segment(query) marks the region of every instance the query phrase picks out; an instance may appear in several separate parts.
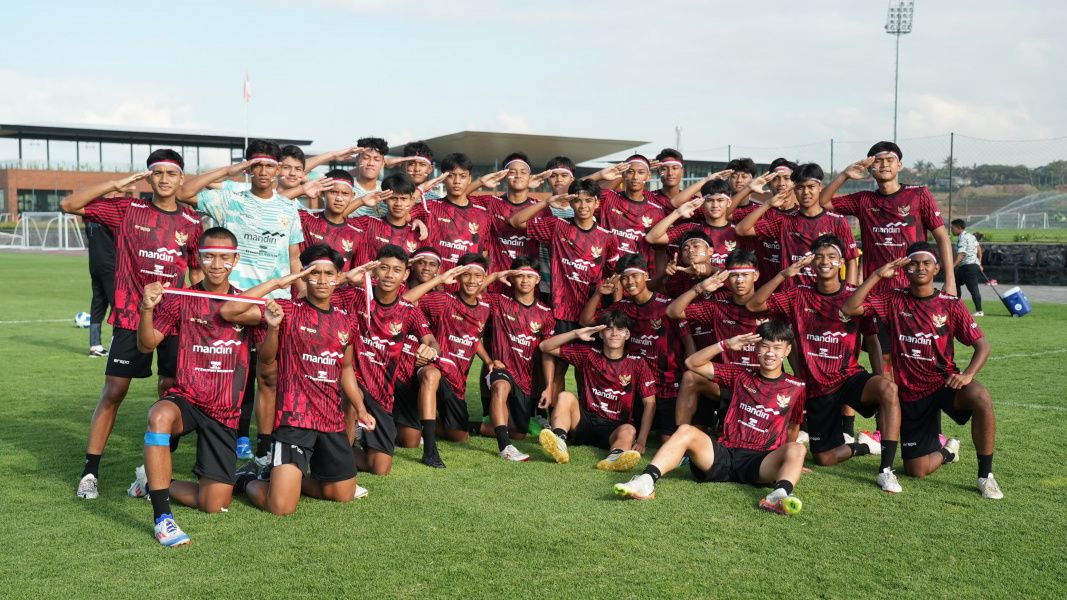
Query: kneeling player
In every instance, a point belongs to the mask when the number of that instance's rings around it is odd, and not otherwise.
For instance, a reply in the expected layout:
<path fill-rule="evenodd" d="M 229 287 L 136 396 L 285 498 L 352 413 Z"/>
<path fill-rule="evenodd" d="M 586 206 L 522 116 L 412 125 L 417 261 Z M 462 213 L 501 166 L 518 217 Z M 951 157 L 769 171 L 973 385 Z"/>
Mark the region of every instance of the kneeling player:
<path fill-rule="evenodd" d="M 786 441 L 798 427 L 803 413 L 805 384 L 784 372 L 781 365 L 791 349 L 795 335 L 789 325 L 779 321 L 768 321 L 758 327 L 755 334 L 742 334 L 714 344 L 689 357 L 686 362 L 688 368 L 733 390 L 721 438 L 717 442 L 695 427 L 684 425 L 663 445 L 643 472 L 626 483 L 615 484 L 614 490 L 617 495 L 642 500 L 655 498 L 655 484 L 661 476 L 678 466 L 684 456 L 689 455 L 691 471 L 698 482 L 732 482 L 763 486 L 771 484 L 774 490 L 758 502 L 761 509 L 790 515 L 800 510 L 801 503 L 791 494 L 801 475 L 806 449 L 799 443 Z M 711 359 L 726 349 L 739 351 L 747 344 L 756 344 L 759 358 L 758 372 L 754 373 L 736 365 L 711 363 Z"/>
<path fill-rule="evenodd" d="M 569 463 L 568 442 L 581 445 L 586 444 L 610 450 L 609 455 L 595 465 L 602 470 L 627 471 L 638 463 L 645 448 L 655 413 L 655 378 L 643 358 L 626 354 L 626 345 L 635 322 L 621 310 L 612 310 L 600 315 L 596 326 L 576 329 L 541 342 L 540 349 L 546 354 L 561 358 L 574 366 L 580 386 L 579 397 L 565 391 L 559 394 L 552 409 L 551 426 L 540 433 L 540 443 L 559 464 Z M 643 410 L 639 431 L 630 423 L 634 400 L 640 398 Z M 599 348 L 575 342 L 592 340 L 598 331 L 603 341 Z"/>
<path fill-rule="evenodd" d="M 240 417 L 242 396 L 249 369 L 249 349 L 252 344 L 252 329 L 232 326 L 219 315 L 224 302 L 202 295 L 175 295 L 164 298 L 164 286 L 154 281 L 145 287 L 141 302 L 137 338 L 139 352 L 149 354 L 170 336 L 177 334 L 177 382 L 149 410 L 144 452 L 144 465 L 136 470 L 136 479 L 128 491 L 131 496 L 149 495 L 153 506 L 156 539 L 167 547 L 189 543 L 189 538 L 174 521 L 170 506 L 171 495 L 180 503 L 209 513 L 218 512 L 230 505 L 235 477 L 237 426 Z M 226 229 L 217 227 L 206 231 L 201 238 L 199 258 L 206 279 L 191 288 L 193 292 L 206 292 L 220 297 L 240 292 L 227 281 L 239 257 L 236 237 Z M 197 453 L 193 471 L 199 482 L 172 481 L 171 439 L 197 432 Z"/>
<path fill-rule="evenodd" d="M 842 313 L 849 317 L 873 314 L 886 323 L 890 339 L 890 349 L 900 396 L 902 456 L 906 474 L 915 477 L 926 477 L 944 464 L 958 461 L 959 440 L 951 439 L 942 447 L 940 440 L 940 413 L 944 412 L 960 425 L 972 421 L 972 435 L 978 458 L 977 487 L 985 499 L 1001 499 L 1003 494 L 991 473 L 996 422 L 989 392 L 975 377 L 990 355 L 990 344 L 958 297 L 946 294 L 934 288 L 934 278 L 940 271 L 937 248 L 928 242 L 916 242 L 907 247 L 906 257 L 888 263 L 873 273 L 842 307 Z M 905 268 L 910 287 L 871 295 L 872 290 L 881 280 L 892 280 L 898 268 Z M 961 372 L 954 363 L 954 338 L 975 349 L 968 367 Z"/>

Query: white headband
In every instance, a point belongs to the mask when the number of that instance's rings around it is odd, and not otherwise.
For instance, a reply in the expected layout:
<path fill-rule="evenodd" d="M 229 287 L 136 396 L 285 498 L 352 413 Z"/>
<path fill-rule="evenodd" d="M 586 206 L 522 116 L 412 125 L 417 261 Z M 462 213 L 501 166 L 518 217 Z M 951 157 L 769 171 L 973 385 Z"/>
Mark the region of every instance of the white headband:
<path fill-rule="evenodd" d="M 932 253 L 924 250 L 920 250 L 912 253 L 907 256 L 907 258 L 912 259 L 918 256 L 923 255 L 927 255 L 936 262 L 939 262 L 938 257 Z"/>
<path fill-rule="evenodd" d="M 165 160 L 161 160 L 148 165 L 148 169 L 149 171 L 153 170 L 156 166 L 172 166 L 176 168 L 181 172 L 183 172 L 182 166 L 177 163 L 173 161 Z"/>
<path fill-rule="evenodd" d="M 630 274 L 641 274 L 648 275 L 648 271 L 644 269 L 637 267 L 629 267 L 624 269 L 622 273 L 623 275 Z"/>
<path fill-rule="evenodd" d="M 665 166 L 674 165 L 683 166 L 683 163 L 681 161 L 674 159 L 669 159 L 667 160 L 660 161 L 660 167 Z"/>
<path fill-rule="evenodd" d="M 517 158 L 515 158 L 505 164 L 503 168 L 508 169 L 513 163 L 520 163 L 525 166 L 529 169 L 531 168 L 529 164 L 524 160 Z"/>

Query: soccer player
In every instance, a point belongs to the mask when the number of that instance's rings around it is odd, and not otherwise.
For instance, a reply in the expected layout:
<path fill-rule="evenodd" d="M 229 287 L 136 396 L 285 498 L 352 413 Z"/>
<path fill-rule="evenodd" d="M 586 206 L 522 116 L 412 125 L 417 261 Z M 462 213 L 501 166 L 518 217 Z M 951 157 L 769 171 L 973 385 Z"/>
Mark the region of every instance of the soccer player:
<path fill-rule="evenodd" d="M 483 205 L 491 216 L 488 244 L 490 263 L 490 270 L 494 272 L 507 270 L 512 261 L 519 256 L 531 256 L 536 253 L 538 245 L 536 241 L 529 238 L 525 229 L 512 226 L 509 221 L 515 213 L 535 203 L 528 193 L 531 177 L 531 167 L 527 155 L 521 152 L 512 152 L 505 157 L 503 170 L 482 177 L 468 187 L 468 194 L 482 187 L 494 188 L 504 178 L 507 183 L 507 190 L 502 196 L 490 195 L 470 196 L 471 201 Z M 500 293 L 506 285 L 501 282 L 494 282 L 489 291 Z"/>
<path fill-rule="evenodd" d="M 565 196 L 574 180 L 575 165 L 571 159 L 565 156 L 555 156 L 546 163 L 544 172 L 548 175 L 542 179 L 548 182 L 550 190 L 549 196 Z M 550 245 L 542 243 L 539 247 L 538 262 L 538 269 L 542 277 L 539 290 L 543 300 L 551 305 L 551 279 L 552 273 Z M 550 212 L 553 216 L 566 220 L 574 218 L 574 211 L 567 202 L 559 205 L 549 205 Z"/>
<path fill-rule="evenodd" d="M 418 306 L 426 315 L 435 338 L 441 346 L 437 363 L 440 374 L 436 381 L 421 382 L 419 405 L 424 450 L 422 463 L 434 468 L 445 468 L 436 443 L 438 413 L 442 434 L 452 442 L 466 442 L 469 436 L 469 415 L 466 402 L 466 382 L 474 356 L 478 356 L 486 364 L 494 364 L 481 340 L 483 330 L 490 317 L 490 304 L 481 298 L 489 262 L 482 254 L 468 253 L 460 257 L 457 267 L 405 292 L 405 300 L 418 300 Z M 429 291 L 441 285 L 451 286 L 458 279 L 457 292 Z"/>
<path fill-rule="evenodd" d="M 217 169 L 185 181 L 178 196 L 184 202 L 190 204 L 236 235 L 243 260 L 235 265 L 229 279 L 236 288 L 249 290 L 259 283 L 301 271 L 300 246 L 304 240 L 298 211 L 294 203 L 274 190 L 273 186 L 280 169 L 280 149 L 275 142 L 252 139 L 245 151 L 245 162 Z M 271 446 L 270 436 L 274 419 L 274 400 L 277 383 L 277 364 L 257 356 L 255 368 L 259 392 L 255 402 L 258 431 L 257 458 L 265 467 Z M 232 177 L 245 172 L 251 173 L 251 189 L 235 192 L 222 189 L 203 189 L 209 184 L 226 177 Z M 294 298 L 306 295 L 305 280 L 298 278 L 292 281 L 296 291 Z M 271 292 L 268 297 L 278 299 L 289 297 L 291 291 L 278 289 Z"/>
<path fill-rule="evenodd" d="M 241 293 L 228 282 L 230 272 L 240 259 L 235 235 L 222 228 L 210 228 L 200 239 L 199 258 L 205 278 L 190 289 L 215 296 L 164 295 L 165 288 L 157 281 L 145 286 L 140 306 L 137 345 L 142 352 L 150 353 L 170 336 L 178 337 L 178 369 L 176 383 L 148 410 L 148 428 L 145 435 L 144 461 L 128 491 L 132 497 L 149 496 L 153 507 L 156 539 L 167 547 L 189 543 L 189 538 L 175 522 L 170 505 L 171 496 L 180 503 L 210 513 L 218 512 L 230 505 L 235 474 L 237 426 L 240 416 L 243 391 L 249 372 L 249 348 L 253 343 L 253 329 L 229 324 L 220 315 L 223 297 Z M 199 482 L 172 480 L 171 439 L 197 433 L 197 451 L 193 471 Z"/>
<path fill-rule="evenodd" d="M 936 201 L 925 186 L 903 186 L 899 181 L 899 173 L 903 169 L 901 148 L 893 142 L 883 141 L 875 144 L 869 149 L 866 159 L 854 163 L 844 170 L 821 192 L 820 201 L 825 208 L 839 214 L 855 216 L 859 220 L 861 245 L 863 249 L 863 279 L 869 278 L 880 267 L 904 256 L 904 251 L 910 244 L 927 239 L 928 233 L 932 235 L 937 245 L 940 264 L 951 264 L 952 254 L 951 242 Z M 873 176 L 878 190 L 858 192 L 835 198 L 837 192 L 848 180 L 860 180 Z M 909 286 L 908 278 L 897 268 L 895 280 L 882 282 L 876 292 L 880 293 Z M 944 282 L 943 293 L 956 296 L 957 289 L 953 270 L 947 269 L 943 272 Z"/>
<path fill-rule="evenodd" d="M 674 257 L 667 264 L 664 270 L 649 282 L 649 288 L 660 291 L 673 300 L 693 285 L 724 267 L 712 265 L 711 241 L 705 233 L 699 229 L 690 229 L 682 234 L 677 240 L 678 248 L 674 253 Z"/>
<path fill-rule="evenodd" d="M 973 317 L 983 317 L 982 302 L 979 284 L 979 273 L 983 272 L 982 263 L 982 248 L 974 234 L 966 231 L 966 222 L 961 219 L 956 219 L 951 222 L 951 230 L 953 235 L 957 236 L 957 249 L 953 265 L 956 272 L 956 281 L 962 280 L 970 293 L 975 306 Z"/>
<path fill-rule="evenodd" d="M 138 311 L 144 287 L 150 282 L 161 281 L 175 288 L 185 288 L 187 272 L 192 284 L 201 279 L 196 251 L 202 231 L 201 223 L 194 212 L 178 204 L 176 196 L 183 179 L 184 161 L 178 153 L 168 149 L 159 149 L 148 155 L 146 171 L 115 181 L 90 186 L 61 200 L 60 209 L 67 213 L 81 215 L 84 220 L 104 225 L 115 234 L 117 260 L 114 304 L 109 319 L 113 331 L 103 389 L 92 417 L 87 443 L 84 469 L 76 490 L 77 498 L 97 499 L 100 460 L 132 378 L 146 378 L 151 376 L 152 355 L 138 350 L 136 333 L 140 316 Z M 177 338 L 172 336 L 160 344 L 156 351 L 159 395 L 174 385 L 177 363 Z M 145 178 L 153 190 L 153 198 L 147 201 L 132 197 L 100 198 L 106 194 L 122 190 Z"/>
<path fill-rule="evenodd" d="M 426 202 L 426 206 L 418 205 L 412 210 L 412 218 L 422 221 L 429 230 L 429 235 L 425 244 L 435 247 L 442 259 L 442 267 L 447 270 L 456 266 L 459 258 L 468 253 L 487 253 L 489 246 L 485 239 L 491 228 L 491 216 L 483 205 L 471 201 L 466 192 L 470 184 L 472 164 L 466 154 L 452 153 L 441 160 L 441 172 L 448 175 L 444 181 L 446 193 L 445 199 Z"/>
<path fill-rule="evenodd" d="M 357 254 L 353 264 L 361 264 L 373 260 L 380 249 L 386 245 L 397 245 L 409 255 L 419 247 L 420 232 L 412 226 L 411 211 L 418 198 L 418 190 L 410 178 L 404 173 L 395 173 L 384 178 L 381 191 L 390 193 L 384 201 L 385 210 L 382 217 L 362 216 L 349 219 L 350 224 L 366 233 L 357 248 Z"/>
<path fill-rule="evenodd" d="M 621 311 L 632 320 L 628 345 L 628 352 L 644 359 L 655 380 L 656 411 L 654 425 L 662 440 L 666 440 L 676 429 L 675 413 L 680 377 L 680 366 L 684 357 L 681 333 L 675 320 L 667 318 L 666 309 L 672 299 L 648 289 L 649 276 L 648 267 L 641 255 L 631 254 L 621 257 L 615 267 L 616 275 L 602 283 L 586 303 L 580 318 L 580 325 L 592 326 L 603 312 Z M 615 287 L 622 287 L 623 298 L 601 310 L 603 299 L 614 300 Z"/>
<path fill-rule="evenodd" d="M 114 305 L 116 258 L 116 245 L 113 232 L 104 225 L 90 221 L 85 221 L 85 228 L 92 293 L 90 313 L 89 340 L 88 355 L 92 357 L 107 356 L 107 351 L 102 343 L 102 325 L 110 310 Z M 113 191 L 106 194 L 102 198 L 130 197 L 136 195 L 136 185 L 132 184 L 119 191 Z"/>
<path fill-rule="evenodd" d="M 357 199 L 382 190 L 379 179 L 382 170 L 385 166 L 385 161 L 389 148 L 388 144 L 384 139 L 375 137 L 365 137 L 357 140 L 357 147 L 361 149 L 356 158 L 356 167 L 353 173 L 355 180 L 354 192 Z M 356 216 L 370 215 L 379 216 L 379 207 L 376 203 L 362 207 L 356 211 Z"/>
<path fill-rule="evenodd" d="M 795 197 L 792 193 L 793 185 L 791 178 L 792 173 L 799 165 L 782 157 L 772 162 L 769 172 L 757 178 L 750 180 L 747 187 L 733 196 L 728 213 L 735 226 L 751 213 L 761 206 L 761 202 L 749 202 L 749 195 L 756 195 L 767 201 L 780 194 L 784 199 L 780 206 L 774 208 L 773 214 L 780 216 L 796 214 L 799 209 Z M 742 243 L 741 247 L 754 251 L 759 259 L 760 275 L 766 280 L 778 273 L 784 266 L 781 262 L 781 248 L 778 238 L 774 236 L 758 236 L 754 237 L 741 237 Z M 770 192 L 765 191 L 764 186 L 770 186 Z"/>
<path fill-rule="evenodd" d="M 404 162 L 404 172 L 408 175 L 415 186 L 424 191 L 420 195 L 419 200 L 430 200 L 443 198 L 444 194 L 437 184 L 439 180 L 430 178 L 434 171 L 434 155 L 431 148 L 422 140 L 406 143 L 402 151 L 402 157 L 410 159 Z"/>
<path fill-rule="evenodd" d="M 644 238 L 655 222 L 663 220 L 665 213 L 663 207 L 655 202 L 651 192 L 644 188 L 650 178 L 650 164 L 647 158 L 635 153 L 624 162 L 601 170 L 585 178 L 599 182 L 601 186 L 598 222 L 618 237 L 620 254 L 641 254 L 649 265 L 655 265 L 655 256 L 653 248 Z M 608 187 L 621 176 L 623 183 L 623 194 Z"/>
<path fill-rule="evenodd" d="M 827 233 L 812 242 L 809 254 L 796 261 L 761 287 L 748 303 L 748 309 L 757 313 L 768 311 L 772 317 L 785 319 L 795 325 L 800 358 L 798 376 L 805 380 L 807 392 L 805 407 L 810 446 L 815 463 L 826 467 L 866 454 L 881 454 L 881 462 L 876 479 L 883 492 L 898 493 L 902 490 L 892 469 L 899 439 L 900 411 L 896 385 L 886 377 L 869 373 L 858 364 L 861 332 L 876 342 L 876 326 L 868 319 L 842 318 L 840 311 L 845 302 L 856 290 L 855 286 L 840 281 L 844 241 Z M 868 419 L 878 413 L 881 429 L 880 444 L 863 431 L 854 443 L 846 444 L 842 426 L 842 409 L 849 405 Z M 815 286 L 795 286 L 787 291 L 775 293 L 786 280 L 797 277 L 809 265 L 817 278 Z M 875 348 L 870 360 L 880 361 L 880 349 Z"/>
<path fill-rule="evenodd" d="M 550 248 L 553 286 L 551 304 L 556 325 L 555 330 L 557 335 L 577 328 L 581 310 L 597 282 L 601 280 L 619 258 L 618 242 L 612 232 L 598 225 L 595 215 L 600 201 L 598 184 L 589 180 L 573 181 L 566 196 L 558 196 L 539 202 L 511 216 L 510 223 L 518 229 L 526 228 L 531 238 Z M 567 220 L 551 215 L 540 214 L 544 208 L 560 201 L 568 200 L 575 217 Z M 552 398 L 557 397 L 562 390 L 567 367 L 565 362 L 557 360 L 553 383 Z"/>
<path fill-rule="evenodd" d="M 412 336 L 419 340 L 414 352 L 418 358 L 427 363 L 437 358 L 439 347 L 422 312 L 400 294 L 409 273 L 407 252 L 395 245 L 386 244 L 376 252 L 373 272 L 375 282 L 369 293 L 360 287 L 343 287 L 334 294 L 335 301 L 362 322 L 354 347 L 356 375 L 365 408 L 374 417 L 375 427 L 363 435 L 363 446 L 355 446 L 357 468 L 382 476 L 390 472 L 396 447 L 397 426 L 393 416 L 395 393 L 394 383 L 403 360 L 402 349 L 408 337 Z"/>
<path fill-rule="evenodd" d="M 679 247 L 680 238 L 688 232 L 695 230 L 703 232 L 710 241 L 710 264 L 719 269 L 723 269 L 727 255 L 737 248 L 738 237 L 733 224 L 728 220 L 726 212 L 730 205 L 730 186 L 725 180 L 730 174 L 724 171 L 709 176 L 675 195 L 673 200 L 680 200 L 686 197 L 690 199 L 681 203 L 651 228 L 645 239 L 653 245 L 666 245 Z M 699 210 L 703 218 L 695 222 L 687 222 Z"/>
<path fill-rule="evenodd" d="M 539 440 L 543 448 L 560 464 L 570 463 L 568 444 L 590 445 L 609 450 L 609 455 L 597 463 L 597 470 L 628 471 L 636 465 L 645 449 L 655 412 L 655 379 L 644 359 L 626 353 L 626 346 L 634 325 L 633 320 L 621 311 L 608 311 L 601 315 L 596 326 L 577 329 L 551 337 L 540 344 L 541 351 L 567 361 L 575 366 L 580 389 L 577 395 L 564 391 L 557 396 L 552 409 L 551 426 L 541 431 Z M 642 409 L 639 430 L 634 425 L 631 416 L 637 400 L 641 401 Z M 592 342 L 598 332 L 601 338 L 599 347 L 577 342 Z"/>
<path fill-rule="evenodd" d="M 906 255 L 877 269 L 844 304 L 841 313 L 849 317 L 876 315 L 885 322 L 889 335 L 901 405 L 901 450 L 906 474 L 913 477 L 925 477 L 946 463 L 959 461 L 959 439 L 951 439 L 942 447 L 940 440 L 940 413 L 944 412 L 961 426 L 971 420 L 973 441 L 977 452 L 978 466 L 977 487 L 985 499 L 1001 499 L 1003 494 L 992 473 L 996 421 L 989 392 L 975 377 L 990 356 L 990 344 L 959 298 L 937 291 L 933 279 L 941 270 L 936 247 L 927 242 L 915 242 L 906 249 Z M 969 365 L 961 373 L 954 361 L 954 338 L 975 349 Z M 896 271 L 903 268 L 909 281 L 909 288 L 879 293 L 874 291 L 896 276 Z"/>
<path fill-rule="evenodd" d="M 356 261 L 357 246 L 362 246 L 365 242 L 367 230 L 345 217 L 346 208 L 354 201 L 354 180 L 347 171 L 335 169 L 326 173 L 323 179 L 332 182 L 330 189 L 324 191 L 324 210 L 320 212 L 298 211 L 304 241 L 299 245 L 301 252 L 311 245 L 325 244 L 341 253 L 346 267 L 363 263 Z"/>
<path fill-rule="evenodd" d="M 833 235 L 843 242 L 843 258 L 846 268 L 846 281 L 854 285 L 858 276 L 858 254 L 850 225 L 844 217 L 823 209 L 819 202 L 824 172 L 818 164 L 811 163 L 798 166 L 791 174 L 792 190 L 778 194 L 752 211 L 737 224 L 736 231 L 739 236 L 754 236 L 776 239 L 780 250 L 779 263 L 783 268 L 794 263 L 809 253 L 812 242 L 821 235 L 828 233 Z M 786 282 L 784 289 L 797 285 L 813 286 L 816 282 L 815 273 L 808 267 L 804 268 L 794 282 Z M 795 197 L 801 207 L 796 214 L 784 214 L 770 209 L 781 207 L 790 197 Z"/>
<path fill-rule="evenodd" d="M 339 252 L 323 244 L 316 244 L 303 251 L 299 258 L 304 269 L 288 276 L 267 281 L 245 292 L 246 296 L 261 297 L 288 286 L 297 276 L 306 279 L 307 296 L 299 300 L 269 299 L 265 308 L 231 301 L 225 302 L 221 311 L 223 318 L 238 325 L 257 326 L 264 320 L 267 325 L 266 338 L 259 348 L 260 360 L 278 362 L 278 385 L 269 481 L 257 479 L 257 463 L 249 463 L 238 472 L 235 489 L 246 494 L 255 506 L 280 516 L 295 513 L 301 494 L 332 501 L 347 502 L 364 493 L 357 487 L 355 458 L 345 428 L 345 402 L 352 406 L 358 420 L 373 432 L 376 420 L 365 408 L 354 371 L 354 340 L 360 333 L 356 317 L 331 304 L 331 298 L 339 282 L 343 259 Z"/>
<path fill-rule="evenodd" d="M 491 308 L 490 353 L 497 360 L 488 376 L 490 394 L 482 399 L 484 411 L 490 418 L 490 422 L 482 425 L 481 434 L 496 437 L 501 458 L 512 461 L 527 461 L 530 457 L 516 448 L 511 439 L 524 439 L 536 408 L 547 408 L 551 399 L 552 376 L 554 370 L 552 357 L 539 352 L 539 342 L 554 335 L 555 322 L 550 308 L 537 300 L 537 288 L 540 277 L 531 258 L 520 255 L 512 261 L 509 270 L 493 273 L 489 279 L 508 278 L 512 294 L 488 293 L 483 296 Z M 542 372 L 546 376 L 545 389 L 538 401 L 532 397 L 535 361 L 542 360 Z"/>
<path fill-rule="evenodd" d="M 689 455 L 691 473 L 698 482 L 732 482 L 772 487 L 772 491 L 759 501 L 759 509 L 790 515 L 800 510 L 801 502 L 791 495 L 801 476 L 806 449 L 801 444 L 786 440 L 796 436 L 786 431 L 797 428 L 804 409 L 804 382 L 783 372 L 782 364 L 795 338 L 789 324 L 778 321 L 770 321 L 760 325 L 756 333 L 739 335 L 716 343 L 689 357 L 686 362 L 689 369 L 734 390 L 721 437 L 716 441 L 695 427 L 683 426 L 663 445 L 643 472 L 628 482 L 614 485 L 614 493 L 623 497 L 644 500 L 655 498 L 655 485 L 660 477 L 680 465 L 683 457 Z M 727 348 L 736 351 L 754 343 L 758 347 L 759 367 L 757 372 L 727 364 L 715 364 L 711 360 Z"/>
<path fill-rule="evenodd" d="M 667 213 L 676 207 L 671 201 L 681 190 L 681 183 L 685 175 L 683 156 L 679 151 L 671 148 L 664 148 L 656 156 L 652 163 L 660 179 L 661 185 L 660 189 L 651 192 L 652 201 L 657 204 Z"/>

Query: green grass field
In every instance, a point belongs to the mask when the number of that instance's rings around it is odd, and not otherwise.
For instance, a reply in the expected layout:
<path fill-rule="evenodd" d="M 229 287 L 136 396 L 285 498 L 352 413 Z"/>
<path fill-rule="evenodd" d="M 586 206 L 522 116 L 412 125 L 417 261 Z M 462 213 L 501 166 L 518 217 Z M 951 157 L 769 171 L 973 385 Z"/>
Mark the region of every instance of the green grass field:
<path fill-rule="evenodd" d="M 1032 316 L 1012 320 L 993 302 L 981 324 L 993 342 L 994 355 L 979 378 L 991 389 L 999 416 L 995 472 L 1007 496 L 1000 502 L 982 500 L 975 489 L 976 464 L 969 432 L 946 419 L 946 433 L 963 438 L 962 460 L 919 482 L 902 476 L 903 495 L 883 495 L 873 482 L 878 459 L 867 457 L 805 475 L 796 489 L 805 509 L 793 519 L 755 510 L 761 490 L 732 484 L 695 484 L 683 470 L 661 479 L 656 500 L 644 503 L 621 501 L 611 495 L 611 485 L 629 476 L 595 471 L 600 452 L 576 448 L 570 465 L 556 465 L 532 440 L 517 444 L 535 457 L 524 465 L 498 460 L 494 439 L 476 439 L 464 446 L 443 442 L 444 472 L 422 467 L 417 450 L 399 450 L 391 476 L 359 478 L 372 492 L 367 500 L 343 505 L 304 499 L 296 515 L 277 519 L 237 498 L 227 514 L 205 515 L 178 506 L 175 516 L 194 541 L 190 546 L 165 550 L 152 539 L 150 503 L 124 495 L 135 466 L 140 465 L 146 411 L 153 400 L 154 380 L 136 381 L 123 407 L 102 464 L 101 497 L 94 501 L 76 501 L 73 491 L 80 472 L 89 419 L 102 383 L 103 360 L 86 357 L 87 331 L 73 328 L 70 317 L 90 304 L 85 258 L 0 253 L 0 363 L 4 366 L 0 423 L 0 592 L 4 598 L 158 597 L 460 597 L 623 598 L 627 597 L 816 598 L 1061 598 L 1067 579 L 1067 466 L 1067 379 L 1061 362 L 1066 351 L 1067 306 L 1037 305 Z M 175 458 L 175 474 L 187 478 L 196 445 L 184 441 Z"/>

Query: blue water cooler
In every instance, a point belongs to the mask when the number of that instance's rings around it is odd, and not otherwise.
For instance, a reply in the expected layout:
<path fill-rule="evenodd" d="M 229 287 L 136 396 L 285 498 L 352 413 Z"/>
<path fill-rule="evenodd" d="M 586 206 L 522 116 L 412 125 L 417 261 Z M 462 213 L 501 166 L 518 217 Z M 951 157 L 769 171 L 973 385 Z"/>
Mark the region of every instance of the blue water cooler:
<path fill-rule="evenodd" d="M 1029 301 L 1025 294 L 1018 286 L 1008 289 L 1001 298 L 1009 313 L 1014 317 L 1021 317 L 1030 313 L 1032 309 Z"/>

